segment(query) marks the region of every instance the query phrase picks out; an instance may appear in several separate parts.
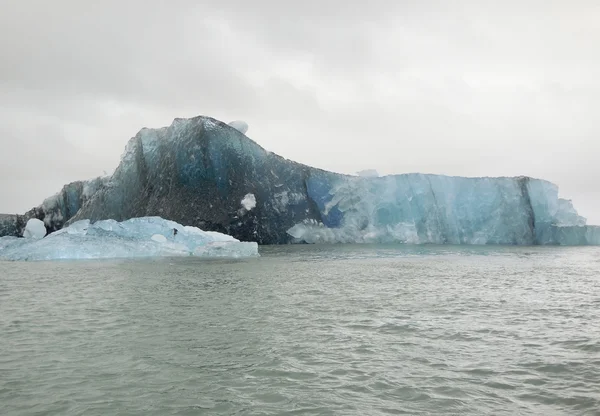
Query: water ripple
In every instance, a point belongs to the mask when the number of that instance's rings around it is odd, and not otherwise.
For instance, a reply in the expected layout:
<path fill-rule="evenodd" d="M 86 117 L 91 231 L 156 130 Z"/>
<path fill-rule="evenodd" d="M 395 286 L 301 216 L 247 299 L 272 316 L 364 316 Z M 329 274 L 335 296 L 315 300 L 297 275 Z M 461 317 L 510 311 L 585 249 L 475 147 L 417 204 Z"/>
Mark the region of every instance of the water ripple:
<path fill-rule="evenodd" d="M 593 248 L 499 248 L 304 246 L 263 248 L 262 258 L 244 261 L 206 261 L 183 259 L 32 264 L 0 263 L 0 415 L 95 415 L 118 414 L 163 415 L 419 415 L 446 414 L 477 415 L 596 415 L 600 406 L 600 250 Z"/>

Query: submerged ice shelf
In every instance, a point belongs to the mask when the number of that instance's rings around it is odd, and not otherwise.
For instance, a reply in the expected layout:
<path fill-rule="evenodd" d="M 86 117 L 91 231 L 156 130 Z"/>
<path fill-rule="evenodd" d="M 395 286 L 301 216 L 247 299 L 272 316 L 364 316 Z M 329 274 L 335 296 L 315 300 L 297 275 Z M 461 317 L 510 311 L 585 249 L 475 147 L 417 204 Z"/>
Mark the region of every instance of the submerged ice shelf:
<path fill-rule="evenodd" d="M 24 215 L 0 215 L 0 235 L 22 236 L 27 221 L 32 218 L 42 219 L 49 233 L 80 220 L 126 220 L 137 217 L 158 216 L 186 225 L 227 234 L 243 241 L 254 241 L 260 244 L 311 243 L 361 243 L 378 242 L 456 244 L 577 245 L 600 245 L 600 227 L 588 226 L 569 201 L 559 198 L 557 186 L 547 181 L 527 177 L 471 178 L 418 174 L 404 174 L 379 177 L 375 170 L 362 171 L 356 176 L 337 174 L 297 163 L 267 151 L 246 136 L 247 123 L 233 121 L 230 126 L 207 116 L 188 119 L 175 119 L 171 126 L 157 129 L 144 128 L 128 143 L 119 165 L 112 176 L 68 184 L 58 193 Z"/>
<path fill-rule="evenodd" d="M 253 242 L 242 242 L 228 235 L 215 232 L 203 231 L 195 227 L 183 226 L 175 222 L 156 217 L 142 217 L 120 222 L 113 220 L 103 220 L 91 224 L 89 220 L 78 221 L 41 239 L 9 237 L 0 237 L 0 260 L 25 261 L 33 261 L 67 259 L 86 259 L 184 256 L 241 258 L 258 256 L 258 245 Z"/>

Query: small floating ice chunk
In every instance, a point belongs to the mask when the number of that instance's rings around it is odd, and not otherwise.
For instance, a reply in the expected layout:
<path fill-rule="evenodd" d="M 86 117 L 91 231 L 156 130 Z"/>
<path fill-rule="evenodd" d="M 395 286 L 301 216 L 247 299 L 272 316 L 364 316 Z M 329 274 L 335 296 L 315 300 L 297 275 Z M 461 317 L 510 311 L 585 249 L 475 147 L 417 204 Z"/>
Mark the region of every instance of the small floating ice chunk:
<path fill-rule="evenodd" d="M 253 193 L 247 193 L 241 202 L 242 206 L 248 211 L 249 211 L 256 207 L 256 199 Z"/>
<path fill-rule="evenodd" d="M 41 239 L 45 237 L 47 232 L 45 227 L 44 222 L 36 218 L 30 218 L 27 223 L 22 237 L 34 239 Z"/>

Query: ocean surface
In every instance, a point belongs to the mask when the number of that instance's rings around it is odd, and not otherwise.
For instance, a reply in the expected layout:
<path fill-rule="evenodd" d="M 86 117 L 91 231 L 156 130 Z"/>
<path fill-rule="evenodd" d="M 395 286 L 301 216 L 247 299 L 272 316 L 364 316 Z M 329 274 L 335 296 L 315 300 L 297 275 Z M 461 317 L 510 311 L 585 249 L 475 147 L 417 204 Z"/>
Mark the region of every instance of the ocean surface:
<path fill-rule="evenodd" d="M 422 415 L 600 415 L 600 248 L 401 246 L 306 246 L 261 247 L 262 258 L 237 261 L 186 259 L 33 263 L 0 263 L 0 415 Z"/>

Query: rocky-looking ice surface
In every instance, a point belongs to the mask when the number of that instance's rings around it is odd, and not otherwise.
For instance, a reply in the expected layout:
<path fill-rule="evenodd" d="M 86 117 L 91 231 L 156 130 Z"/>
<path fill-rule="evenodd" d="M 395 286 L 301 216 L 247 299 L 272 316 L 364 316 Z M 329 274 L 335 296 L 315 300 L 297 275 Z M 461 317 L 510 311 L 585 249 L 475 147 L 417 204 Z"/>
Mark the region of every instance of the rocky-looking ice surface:
<path fill-rule="evenodd" d="M 362 172 L 357 176 L 343 175 L 314 168 L 285 159 L 264 149 L 245 135 L 247 123 L 235 122 L 229 125 L 208 117 L 201 116 L 189 119 L 175 119 L 171 126 L 157 129 L 143 129 L 129 141 L 118 167 L 112 176 L 68 184 L 57 194 L 24 215 L 0 215 L 0 235 L 21 235 L 28 219 L 39 218 L 51 233 L 67 224 L 86 219 L 94 221 L 109 219 L 123 221 L 134 217 L 158 216 L 187 225 L 228 234 L 243 241 L 254 241 L 260 244 L 278 244 L 294 242 L 359 243 L 377 242 L 457 244 L 509 244 L 526 245 L 549 244 L 575 245 L 600 244 L 600 227 L 588 226 L 569 201 L 558 198 L 558 186 L 546 181 L 527 177 L 471 178 L 418 174 L 406 174 L 378 177 L 375 171 Z"/>
<path fill-rule="evenodd" d="M 35 238 L 0 237 L 0 260 L 25 261 L 34 261 L 68 259 L 88 259 L 184 256 L 241 258 L 258 256 L 258 245 L 254 242 L 242 242 L 230 236 L 215 232 L 206 232 L 195 227 L 183 226 L 175 222 L 156 217 L 142 217 L 120 222 L 113 220 L 103 220 L 91 224 L 89 220 L 78 221 L 41 239 Z"/>

